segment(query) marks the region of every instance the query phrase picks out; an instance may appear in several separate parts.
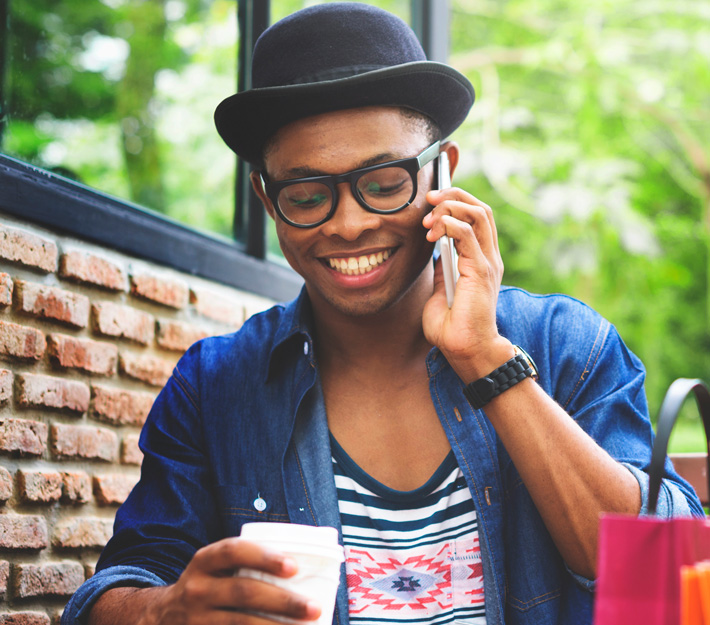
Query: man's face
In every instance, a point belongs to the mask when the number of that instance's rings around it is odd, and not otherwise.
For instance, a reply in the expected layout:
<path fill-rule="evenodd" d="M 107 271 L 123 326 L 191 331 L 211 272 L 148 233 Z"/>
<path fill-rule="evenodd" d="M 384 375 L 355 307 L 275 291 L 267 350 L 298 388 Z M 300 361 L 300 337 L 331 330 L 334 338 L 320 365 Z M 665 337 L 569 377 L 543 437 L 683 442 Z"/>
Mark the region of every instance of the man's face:
<path fill-rule="evenodd" d="M 286 224 L 275 214 L 273 206 L 257 184 L 257 191 L 275 222 L 281 248 L 290 265 L 303 277 L 314 307 L 319 311 L 359 316 L 380 313 L 401 302 L 406 295 L 424 290 L 430 294 L 432 287 L 432 244 L 425 240 L 426 232 L 420 222 L 430 207 L 423 198 L 432 185 L 434 168 L 431 162 L 418 173 L 418 194 L 409 206 L 399 212 L 387 215 L 369 213 L 355 200 L 347 183 L 338 185 L 339 199 L 335 213 L 330 220 L 314 228 L 302 229 Z M 297 121 L 281 129 L 272 141 L 265 158 L 266 171 L 271 181 L 328 174 L 338 174 L 371 165 L 418 155 L 430 144 L 423 126 L 404 117 L 398 109 L 386 107 L 368 107 L 324 114 Z"/>

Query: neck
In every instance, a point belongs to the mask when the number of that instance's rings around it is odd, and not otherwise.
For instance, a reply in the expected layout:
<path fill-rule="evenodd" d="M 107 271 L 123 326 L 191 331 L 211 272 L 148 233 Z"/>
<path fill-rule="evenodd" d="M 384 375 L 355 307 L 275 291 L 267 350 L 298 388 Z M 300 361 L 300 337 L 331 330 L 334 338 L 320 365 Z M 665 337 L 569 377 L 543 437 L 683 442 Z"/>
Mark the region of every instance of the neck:
<path fill-rule="evenodd" d="M 395 304 L 377 314 L 357 316 L 349 315 L 312 301 L 316 333 L 316 352 L 321 370 L 333 367 L 341 369 L 357 368 L 361 371 L 366 370 L 373 373 L 398 366 L 408 366 L 424 357 L 432 347 L 424 337 L 422 326 L 423 307 L 431 296 L 433 287 L 433 264 L 429 263 L 415 283 Z"/>

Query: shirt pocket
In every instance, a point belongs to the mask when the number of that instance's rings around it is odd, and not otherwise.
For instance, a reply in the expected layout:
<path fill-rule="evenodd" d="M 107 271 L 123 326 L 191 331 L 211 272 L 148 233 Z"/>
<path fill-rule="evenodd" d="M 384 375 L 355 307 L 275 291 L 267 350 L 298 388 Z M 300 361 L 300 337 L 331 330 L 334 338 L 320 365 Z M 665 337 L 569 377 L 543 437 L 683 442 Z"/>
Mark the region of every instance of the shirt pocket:
<path fill-rule="evenodd" d="M 508 612 L 511 608 L 517 616 L 512 622 L 519 623 L 533 623 L 544 622 L 540 619 L 540 610 L 548 610 L 546 603 L 560 599 L 562 583 L 561 576 L 565 566 L 553 542 L 523 483 L 519 481 L 513 490 L 513 495 L 510 500 L 508 512 L 511 528 L 506 533 L 506 544 L 507 596 Z"/>
<path fill-rule="evenodd" d="M 238 484 L 223 484 L 216 487 L 219 510 L 224 528 L 224 536 L 230 536 L 239 535 L 243 524 L 250 522 L 290 522 L 283 497 L 257 489 Z"/>

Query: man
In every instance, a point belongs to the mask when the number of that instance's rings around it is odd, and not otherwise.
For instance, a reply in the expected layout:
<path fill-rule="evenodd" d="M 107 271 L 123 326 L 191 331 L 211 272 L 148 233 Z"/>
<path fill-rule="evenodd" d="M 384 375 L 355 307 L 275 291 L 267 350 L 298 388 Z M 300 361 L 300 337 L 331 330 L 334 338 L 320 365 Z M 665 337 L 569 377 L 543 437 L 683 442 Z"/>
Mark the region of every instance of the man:
<path fill-rule="evenodd" d="M 141 481 L 118 513 L 114 537 L 104 551 L 96 575 L 79 590 L 64 613 L 63 623 L 269 623 L 249 610 L 306 620 L 318 618 L 320 605 L 271 585 L 232 576 L 244 566 L 287 577 L 296 571 L 292 560 L 236 538 L 243 523 L 258 520 L 334 526 L 340 530 L 347 554 L 334 617 L 337 623 L 357 622 L 590 623 L 600 513 L 639 513 L 646 503 L 651 433 L 643 390 L 643 369 L 608 323 L 582 304 L 563 296 L 536 296 L 501 285 L 503 268 L 492 209 L 460 188 L 435 189 L 440 152 L 446 152 L 453 172 L 460 158 L 457 145 L 444 139 L 462 122 L 473 102 L 473 88 L 456 70 L 426 60 L 412 32 L 399 19 L 365 4 L 321 4 L 283 19 L 260 38 L 253 59 L 254 90 L 225 99 L 216 112 L 217 129 L 230 147 L 257 166 L 251 182 L 276 226 L 284 256 L 306 283 L 299 300 L 253 317 L 237 334 L 205 340 L 189 349 L 156 402 L 140 439 L 145 454 Z M 669 465 L 658 508 L 662 515 L 701 513 L 697 499 Z M 447 306 L 441 264 L 432 259 L 434 243 L 445 234 L 456 242 L 459 276 L 452 308 Z"/>

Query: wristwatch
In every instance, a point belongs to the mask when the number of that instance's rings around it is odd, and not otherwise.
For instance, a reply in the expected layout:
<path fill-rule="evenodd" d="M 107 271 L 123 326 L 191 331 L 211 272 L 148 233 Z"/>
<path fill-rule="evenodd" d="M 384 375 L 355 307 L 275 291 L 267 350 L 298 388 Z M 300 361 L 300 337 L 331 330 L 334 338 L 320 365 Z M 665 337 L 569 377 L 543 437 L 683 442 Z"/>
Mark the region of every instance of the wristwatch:
<path fill-rule="evenodd" d="M 467 385 L 464 389 L 464 393 L 473 408 L 480 409 L 493 399 L 516 384 L 529 377 L 538 380 L 538 372 L 535 364 L 531 357 L 520 347 L 516 345 L 514 346 L 515 356 L 487 375 Z"/>

